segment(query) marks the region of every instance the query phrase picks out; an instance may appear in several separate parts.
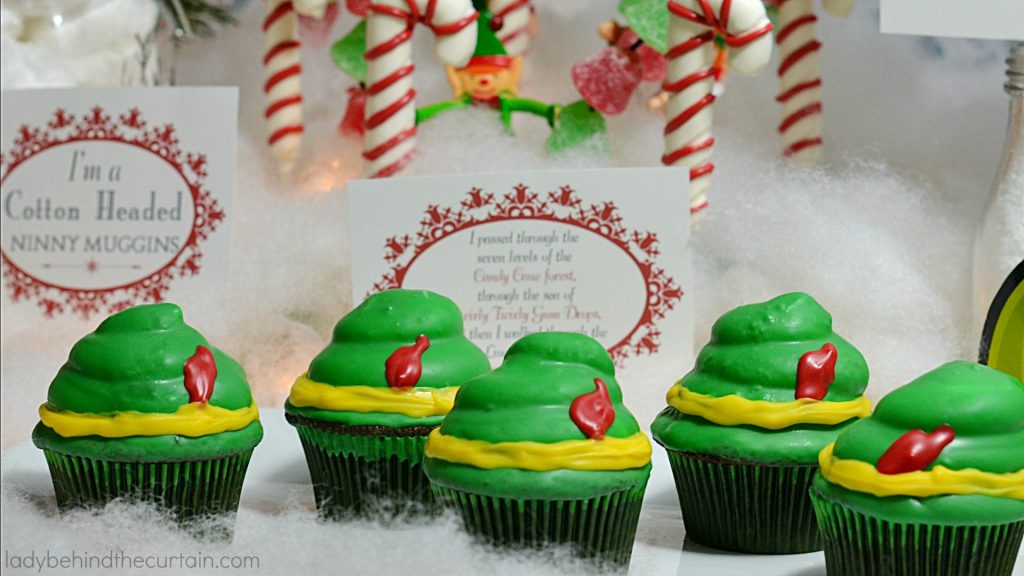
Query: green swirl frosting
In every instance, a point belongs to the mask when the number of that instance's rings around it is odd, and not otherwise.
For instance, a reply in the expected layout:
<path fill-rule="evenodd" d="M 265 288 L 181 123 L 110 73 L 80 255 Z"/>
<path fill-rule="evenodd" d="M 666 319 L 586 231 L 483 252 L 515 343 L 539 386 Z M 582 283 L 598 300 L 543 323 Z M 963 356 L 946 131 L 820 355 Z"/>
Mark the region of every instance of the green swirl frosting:
<path fill-rule="evenodd" d="M 110 316 L 92 333 L 79 340 L 71 350 L 69 357 L 49 387 L 47 405 L 50 410 L 114 416 L 118 412 L 173 413 L 190 401 L 184 382 L 183 366 L 200 345 L 211 349 L 217 368 L 217 374 L 209 404 L 231 410 L 245 408 L 252 404 L 251 392 L 243 369 L 237 362 L 213 346 L 196 330 L 184 322 L 181 309 L 176 304 L 162 303 L 132 307 Z M 262 439 L 262 426 L 257 420 L 241 430 L 192 438 L 173 435 L 144 437 L 104 438 L 94 436 L 64 438 L 41 423 L 34 429 L 33 439 L 37 447 L 86 456 L 100 455 L 108 459 L 147 461 L 219 456 L 251 449 Z"/>
<path fill-rule="evenodd" d="M 823 400 L 838 402 L 854 400 L 863 394 L 869 378 L 866 362 L 858 350 L 832 330 L 832 316 L 808 294 L 788 293 L 765 302 L 741 306 L 725 314 L 713 325 L 711 340 L 699 353 L 695 368 L 681 379 L 680 385 L 693 392 L 714 397 L 736 395 L 746 399 L 773 402 L 791 402 L 795 400 L 797 366 L 802 355 L 831 342 L 837 349 L 835 379 Z M 851 424 L 854 420 L 835 425 L 798 424 L 779 430 L 770 430 L 750 425 L 722 426 L 669 407 L 660 414 L 652 425 L 652 432 L 658 442 L 670 449 L 714 454 L 733 459 L 778 464 L 813 464 L 821 448 L 833 441 L 840 430 Z"/>
<path fill-rule="evenodd" d="M 606 437 L 625 438 L 640 432 L 634 417 L 623 404 L 621 390 L 615 378 L 614 365 L 606 350 L 595 340 L 582 334 L 548 332 L 529 335 L 519 340 L 508 350 L 500 367 L 465 384 L 457 396 L 452 410 L 439 428 L 443 434 L 467 440 L 478 440 L 492 443 L 526 441 L 549 443 L 588 438 L 570 418 L 570 407 L 574 399 L 595 389 L 594 378 L 600 378 L 605 382 L 615 414 L 614 422 L 605 433 Z M 585 471 L 561 469 L 544 472 L 505 468 L 487 470 L 428 457 L 425 461 L 425 470 L 432 482 L 473 493 L 519 498 L 587 498 L 605 493 L 644 485 L 649 477 L 650 466 L 618 471 Z"/>
<path fill-rule="evenodd" d="M 874 465 L 895 440 L 910 430 L 919 429 L 929 432 L 943 424 L 949 424 L 955 430 L 955 438 L 927 469 L 940 465 L 955 470 L 971 468 L 993 473 L 1010 473 L 1024 469 L 1024 384 L 1012 376 L 979 364 L 954 360 L 926 374 L 882 398 L 872 415 L 851 425 L 837 438 L 834 453 L 835 458 L 861 461 Z M 981 495 L 947 495 L 924 498 L 902 497 L 879 497 L 846 489 L 830 483 L 819 475 L 813 484 L 824 497 L 840 501 L 859 510 L 895 521 L 954 525 L 980 523 L 985 524 L 1024 520 L 1024 501 Z"/>
<path fill-rule="evenodd" d="M 485 353 L 464 336 L 462 313 L 456 304 L 446 297 L 430 291 L 395 289 L 372 295 L 338 322 L 334 328 L 332 342 L 314 358 L 308 369 L 308 377 L 313 381 L 334 386 L 363 386 L 387 388 L 385 361 L 397 348 L 413 344 L 419 335 L 424 334 L 430 339 L 430 346 L 422 355 L 422 373 L 416 388 L 440 388 L 461 385 L 468 380 L 489 370 L 490 365 Z M 395 413 L 335 411 L 285 404 L 286 412 L 315 419 L 351 425 L 373 425 L 394 427 L 438 425 L 443 416 L 417 418 Z"/>

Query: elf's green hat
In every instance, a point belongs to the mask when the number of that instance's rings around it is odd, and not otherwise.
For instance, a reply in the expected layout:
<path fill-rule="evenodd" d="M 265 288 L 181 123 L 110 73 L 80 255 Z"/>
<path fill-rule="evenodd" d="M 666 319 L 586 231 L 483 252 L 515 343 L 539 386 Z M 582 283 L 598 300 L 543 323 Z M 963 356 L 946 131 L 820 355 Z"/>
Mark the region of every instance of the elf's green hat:
<path fill-rule="evenodd" d="M 474 0 L 474 4 L 480 15 L 477 21 L 478 32 L 476 48 L 473 56 L 466 67 L 479 66 L 493 66 L 505 68 L 511 65 L 512 59 L 508 54 L 504 46 L 495 33 L 495 29 L 500 29 L 500 18 L 495 20 L 485 6 L 485 2 Z"/>

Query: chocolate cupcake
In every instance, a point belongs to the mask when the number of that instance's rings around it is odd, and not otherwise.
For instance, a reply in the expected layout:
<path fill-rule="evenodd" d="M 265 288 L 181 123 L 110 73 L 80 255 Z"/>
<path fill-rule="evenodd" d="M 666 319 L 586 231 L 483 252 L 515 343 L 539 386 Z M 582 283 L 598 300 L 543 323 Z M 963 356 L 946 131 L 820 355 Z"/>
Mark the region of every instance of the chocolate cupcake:
<path fill-rule="evenodd" d="M 460 384 L 490 369 L 486 354 L 464 336 L 462 314 L 453 301 L 429 291 L 391 290 L 371 296 L 337 323 L 331 344 L 311 362 L 308 371 L 295 381 L 285 407 L 287 419 L 298 432 L 309 466 L 318 510 L 326 516 L 362 515 L 384 517 L 410 512 L 437 512 L 429 485 L 422 471 L 423 448 L 428 434 L 439 425 L 451 407 Z"/>
<path fill-rule="evenodd" d="M 871 416 L 849 427 L 820 454 L 820 472 L 814 479 L 811 494 L 824 539 L 827 569 L 830 576 L 881 574 L 897 576 L 1010 576 L 1024 536 L 1024 385 L 1020 380 L 982 365 L 956 360 L 927 373 L 883 398 Z"/>
<path fill-rule="evenodd" d="M 33 443 L 44 451 L 60 509 L 103 504 L 115 498 L 139 499 L 157 502 L 182 519 L 236 511 L 247 466 L 254 447 L 260 442 L 263 432 L 243 369 L 239 364 L 207 342 L 196 330 L 184 323 L 180 307 L 167 303 L 137 306 L 110 316 L 91 334 L 76 342 L 67 361 L 50 385 L 47 402 L 39 408 L 40 422 L 33 431 Z"/>
<path fill-rule="evenodd" d="M 538 333 L 520 339 L 509 349 L 500 367 L 463 385 L 452 410 L 427 442 L 425 470 L 440 500 L 458 512 L 469 534 L 499 547 L 526 548 L 567 545 L 575 556 L 621 565 L 629 563 L 642 500 L 650 472 L 650 443 L 624 405 L 610 356 L 597 341 L 577 333 Z"/>
<path fill-rule="evenodd" d="M 742 306 L 723 315 L 713 326 L 711 340 L 700 352 L 695 367 L 667 392 L 668 405 L 651 426 L 655 440 L 666 448 L 673 469 L 687 537 L 707 546 L 734 551 L 767 554 L 798 553 L 822 548 L 808 491 L 817 466 L 817 453 L 845 428 L 870 412 L 870 403 L 863 395 L 869 372 L 860 352 L 832 330 L 832 317 L 812 297 L 802 293 L 790 293 L 759 304 Z"/>

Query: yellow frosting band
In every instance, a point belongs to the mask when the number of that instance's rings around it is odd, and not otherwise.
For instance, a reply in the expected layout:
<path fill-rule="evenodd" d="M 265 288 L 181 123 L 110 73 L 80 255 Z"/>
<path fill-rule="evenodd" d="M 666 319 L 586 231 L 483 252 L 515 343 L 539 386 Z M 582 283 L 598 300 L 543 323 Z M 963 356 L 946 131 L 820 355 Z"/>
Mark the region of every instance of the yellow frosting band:
<path fill-rule="evenodd" d="M 451 410 L 458 387 L 435 388 L 417 387 L 400 389 L 387 387 L 353 386 L 335 386 L 313 381 L 305 373 L 295 381 L 290 393 L 289 402 L 295 407 L 308 407 L 336 411 L 396 413 L 412 417 L 444 416 Z"/>
<path fill-rule="evenodd" d="M 468 440 L 442 434 L 439 428 L 430 432 L 425 450 L 426 456 L 484 469 L 511 468 L 535 471 L 547 471 L 561 469 L 596 471 L 624 470 L 644 467 L 651 462 L 651 446 L 647 436 L 640 432 L 626 438 L 605 437 L 600 440 L 568 440 L 552 443 L 525 441 L 491 443 L 478 440 Z"/>
<path fill-rule="evenodd" d="M 746 399 L 737 395 L 714 397 L 691 391 L 677 383 L 669 391 L 666 398 L 669 405 L 684 414 L 698 416 L 714 423 L 727 426 L 751 425 L 767 429 L 776 430 L 799 424 L 815 424 L 832 425 L 871 415 L 871 405 L 867 397 L 861 396 L 854 400 L 841 402 L 822 401 L 806 398 L 785 402 L 776 402 Z"/>
<path fill-rule="evenodd" d="M 195 402 L 180 406 L 175 413 L 146 413 L 130 411 L 107 415 L 50 410 L 46 404 L 40 406 L 39 413 L 42 423 L 64 438 L 96 435 L 108 438 L 119 438 L 133 436 L 150 436 L 173 435 L 196 437 L 243 429 L 259 418 L 256 402 L 245 408 L 232 410 L 212 405 Z"/>
<path fill-rule="evenodd" d="M 882 474 L 872 465 L 861 461 L 836 458 L 833 454 L 834 442 L 825 447 L 819 454 L 820 471 L 824 478 L 847 489 L 872 494 L 879 497 L 896 496 L 927 497 L 945 495 L 983 495 L 1024 500 L 1024 469 L 1010 473 L 991 473 L 972 468 L 955 470 L 938 465 L 927 471 L 917 471 L 898 474 Z"/>

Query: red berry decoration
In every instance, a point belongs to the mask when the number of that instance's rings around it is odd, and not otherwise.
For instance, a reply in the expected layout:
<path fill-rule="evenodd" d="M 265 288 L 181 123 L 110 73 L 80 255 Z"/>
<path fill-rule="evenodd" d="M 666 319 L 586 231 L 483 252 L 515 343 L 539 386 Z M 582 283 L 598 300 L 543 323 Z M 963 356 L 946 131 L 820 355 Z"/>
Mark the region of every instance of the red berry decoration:
<path fill-rule="evenodd" d="M 811 398 L 817 400 L 823 400 L 827 394 L 830 385 L 835 381 L 835 366 L 837 359 L 837 350 L 833 344 L 827 342 L 821 349 L 808 352 L 802 355 L 798 363 L 797 374 L 796 398 Z"/>
<path fill-rule="evenodd" d="M 411 388 L 417 384 L 422 374 L 422 363 L 421 359 L 423 352 L 429 348 L 430 344 L 429 338 L 425 335 L 419 335 L 413 345 L 403 346 L 395 350 L 385 361 L 385 375 L 388 385 L 393 388 Z"/>
<path fill-rule="evenodd" d="M 936 460 L 943 449 L 955 439 L 955 431 L 950 425 L 944 424 L 937 427 L 929 435 L 920 429 L 911 430 L 900 437 L 891 445 L 879 459 L 876 468 L 880 473 L 890 475 L 924 470 Z"/>
<path fill-rule="evenodd" d="M 195 354 L 186 361 L 183 368 L 184 374 L 184 385 L 189 395 L 189 402 L 207 403 L 211 397 L 217 376 L 217 368 L 214 357 L 209 349 L 203 346 L 197 346 Z"/>
<path fill-rule="evenodd" d="M 625 110 L 633 92 L 642 80 L 642 69 L 637 54 L 614 47 L 606 47 L 596 55 L 576 63 L 572 69 L 573 82 L 583 99 L 594 109 L 606 114 L 618 114 Z"/>
<path fill-rule="evenodd" d="M 592 392 L 583 394 L 574 399 L 570 407 L 570 417 L 579 429 L 590 439 L 599 440 L 603 438 L 605 433 L 611 426 L 615 419 L 615 414 L 606 385 L 601 379 L 595 377 L 594 382 L 597 388 Z"/>

